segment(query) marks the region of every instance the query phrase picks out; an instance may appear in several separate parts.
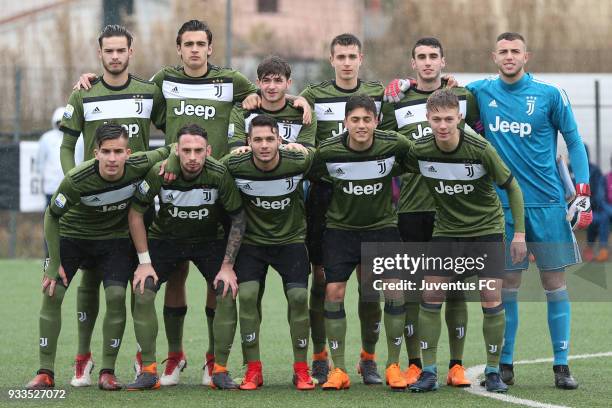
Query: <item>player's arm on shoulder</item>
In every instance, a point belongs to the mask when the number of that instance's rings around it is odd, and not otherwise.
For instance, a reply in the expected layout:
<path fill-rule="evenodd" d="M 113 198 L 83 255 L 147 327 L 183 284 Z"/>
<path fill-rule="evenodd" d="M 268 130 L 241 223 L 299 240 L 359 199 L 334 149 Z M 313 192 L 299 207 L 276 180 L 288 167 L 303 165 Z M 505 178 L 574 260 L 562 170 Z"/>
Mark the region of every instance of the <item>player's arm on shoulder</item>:
<path fill-rule="evenodd" d="M 394 103 L 387 102 L 383 102 L 381 108 L 380 116 L 380 120 L 377 128 L 383 130 L 388 130 L 397 131 L 397 122 L 395 116 L 395 110 Z"/>
<path fill-rule="evenodd" d="M 227 134 L 230 151 L 247 145 L 245 123 L 245 116 L 250 113 L 242 107 L 241 104 L 235 104 L 231 110 Z"/>
<path fill-rule="evenodd" d="M 468 126 L 478 134 L 484 137 L 484 126 L 481 120 L 479 110 L 478 104 L 476 98 L 473 93 L 466 88 L 466 96 L 467 108 L 465 122 Z"/>
<path fill-rule="evenodd" d="M 310 122 L 307 124 L 303 122 L 301 129 L 296 139 L 296 143 L 300 144 L 306 148 L 314 147 L 316 140 L 317 119 L 313 111 L 311 111 L 310 116 Z"/>
<path fill-rule="evenodd" d="M 238 71 L 234 71 L 233 80 L 234 91 L 233 100 L 234 103 L 241 102 L 244 108 L 249 110 L 254 109 L 260 106 L 261 100 L 260 96 L 257 93 L 257 87 L 241 73 Z"/>
<path fill-rule="evenodd" d="M 155 86 L 153 102 L 153 108 L 151 114 L 151 118 L 153 123 L 157 128 L 165 133 L 166 123 L 166 108 L 167 110 L 166 101 L 160 87 L 156 85 Z"/>

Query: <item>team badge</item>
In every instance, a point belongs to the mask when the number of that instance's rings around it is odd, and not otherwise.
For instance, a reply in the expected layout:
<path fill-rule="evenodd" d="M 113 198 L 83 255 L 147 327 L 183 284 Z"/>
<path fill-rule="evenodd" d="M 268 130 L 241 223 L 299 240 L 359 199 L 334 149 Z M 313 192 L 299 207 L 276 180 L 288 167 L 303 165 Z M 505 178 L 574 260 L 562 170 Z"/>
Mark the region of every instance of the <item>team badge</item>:
<path fill-rule="evenodd" d="M 141 194 L 146 195 L 148 192 L 150 188 L 149 184 L 144 180 L 139 184 L 138 189 Z"/>
<path fill-rule="evenodd" d="M 532 96 L 528 96 L 527 98 L 526 96 L 527 109 L 526 113 L 530 116 L 534 113 L 535 109 L 535 105 L 537 97 Z"/>
<path fill-rule="evenodd" d="M 55 201 L 55 205 L 60 208 L 64 208 L 65 205 L 67 200 L 66 201 L 66 197 L 61 193 L 59 193 L 56 197 L 54 203 Z"/>
<path fill-rule="evenodd" d="M 72 117 L 74 112 L 74 108 L 71 104 L 67 104 L 66 106 L 63 114 L 64 118 L 69 119 Z"/>

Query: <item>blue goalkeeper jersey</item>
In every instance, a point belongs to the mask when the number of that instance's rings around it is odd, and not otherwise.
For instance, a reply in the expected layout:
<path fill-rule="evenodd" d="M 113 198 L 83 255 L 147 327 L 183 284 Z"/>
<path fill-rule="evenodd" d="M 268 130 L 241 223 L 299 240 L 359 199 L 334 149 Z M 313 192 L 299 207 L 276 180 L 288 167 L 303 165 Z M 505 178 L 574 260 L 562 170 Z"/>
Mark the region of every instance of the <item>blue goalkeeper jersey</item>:
<path fill-rule="evenodd" d="M 559 87 L 540 81 L 527 72 L 519 81 L 513 84 L 507 84 L 497 76 L 471 83 L 466 86 L 476 97 L 485 131 L 486 138 L 491 142 L 517 179 L 524 196 L 525 207 L 556 207 L 565 206 L 564 189 L 556 167 L 557 133 L 561 132 L 567 144 L 571 163 L 575 173 L 577 183 L 588 183 L 588 163 L 584 146 L 577 130 L 577 125 L 566 93 Z M 509 206 L 506 192 L 498 188 L 498 193 L 505 207 Z"/>

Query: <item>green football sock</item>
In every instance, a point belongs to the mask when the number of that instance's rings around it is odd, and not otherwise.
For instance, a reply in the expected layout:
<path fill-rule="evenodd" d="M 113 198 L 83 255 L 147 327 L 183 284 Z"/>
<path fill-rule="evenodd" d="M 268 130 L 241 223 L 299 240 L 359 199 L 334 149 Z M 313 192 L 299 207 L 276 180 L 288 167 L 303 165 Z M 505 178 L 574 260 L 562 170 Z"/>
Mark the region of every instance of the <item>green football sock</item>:
<path fill-rule="evenodd" d="M 403 300 L 386 300 L 384 308 L 384 321 L 387 343 L 388 354 L 387 367 L 395 363 L 399 364 L 399 356 L 402 344 L 406 310 Z"/>
<path fill-rule="evenodd" d="M 311 335 L 313 347 L 313 353 L 316 354 L 325 351 L 326 341 L 324 309 L 325 287 L 325 282 L 317 282 L 313 274 L 312 285 L 310 292 L 309 308 L 311 331 Z"/>
<path fill-rule="evenodd" d="M 407 354 L 408 353 L 409 360 L 420 359 L 421 355 L 421 352 L 418 334 L 418 321 L 420 304 L 416 302 L 406 303 L 406 313 L 404 331 L 404 336 Z"/>
<path fill-rule="evenodd" d="M 156 342 L 158 331 L 158 323 L 155 306 L 156 291 L 152 290 L 154 286 L 151 278 L 147 278 L 151 281 L 142 295 L 139 288 L 137 292 L 132 294 L 134 298 L 134 305 L 133 316 L 134 328 L 136 339 L 141 349 L 143 366 L 148 366 L 156 361 Z"/>
<path fill-rule="evenodd" d="M 184 321 L 187 310 L 187 306 L 177 307 L 164 306 L 163 311 L 165 330 L 168 346 L 168 352 L 172 352 L 177 353 L 183 351 L 182 342 Z"/>
<path fill-rule="evenodd" d="M 257 305 L 259 294 L 260 284 L 256 281 L 240 282 L 238 294 L 239 298 L 239 310 L 240 330 L 243 352 L 243 356 L 247 362 L 260 361 L 259 340 L 259 328 L 260 324 L 259 313 L 257 309 Z"/>
<path fill-rule="evenodd" d="M 307 361 L 309 326 L 308 299 L 308 290 L 306 286 L 299 287 L 288 284 L 286 288 L 286 295 L 288 303 L 289 315 L 289 324 L 293 350 L 294 362 L 303 362 Z"/>
<path fill-rule="evenodd" d="M 78 354 L 83 355 L 91 352 L 91 340 L 99 310 L 99 297 L 101 280 L 94 270 L 81 270 L 81 281 L 77 291 L 76 297 L 78 321 L 77 325 L 78 339 Z"/>
<path fill-rule="evenodd" d="M 326 300 L 324 304 L 325 314 L 325 328 L 327 335 L 332 359 L 335 367 L 341 369 L 346 372 L 345 361 L 345 348 L 346 326 L 346 317 L 343 302 L 332 302 Z"/>
<path fill-rule="evenodd" d="M 43 369 L 54 371 L 54 365 L 57 347 L 57 342 L 61 328 L 61 307 L 66 288 L 60 284 L 56 284 L 54 296 L 50 297 L 44 293 L 39 318 L 39 352 L 40 368 Z"/>
<path fill-rule="evenodd" d="M 468 319 L 467 305 L 462 292 L 452 292 L 447 295 L 445 310 L 445 318 L 448 331 L 450 358 L 450 360 L 462 360 L 463 358 L 464 349 Z"/>
<path fill-rule="evenodd" d="M 486 347 L 487 359 L 487 366 L 497 370 L 499 363 L 500 355 L 503 343 L 505 324 L 505 312 L 502 303 L 499 306 L 490 308 L 483 308 L 483 333 Z"/>
<path fill-rule="evenodd" d="M 110 285 L 105 288 L 106 310 L 103 325 L 103 352 L 102 369 L 107 369 L 114 370 L 116 360 L 122 340 L 126 322 L 126 309 L 125 305 L 126 289 L 124 286 Z"/>
<path fill-rule="evenodd" d="M 226 367 L 231 347 L 233 343 L 237 324 L 237 312 L 236 301 L 232 297 L 231 290 L 229 290 L 225 297 L 222 297 L 223 289 L 223 282 L 219 282 L 217 289 L 215 318 L 213 321 L 213 329 L 216 334 L 214 338 L 215 362 L 220 365 Z"/>
<path fill-rule="evenodd" d="M 367 302 L 362 299 L 360 288 L 359 290 L 358 314 L 360 321 L 362 349 L 369 354 L 374 354 L 379 337 L 380 331 L 382 312 L 381 307 L 379 302 Z"/>
<path fill-rule="evenodd" d="M 422 303 L 420 307 L 418 324 L 423 366 L 435 366 L 437 361 L 437 347 L 441 330 L 441 305 L 434 304 Z"/>
<path fill-rule="evenodd" d="M 208 348 L 206 352 L 208 354 L 214 354 L 214 330 L 215 308 L 205 307 L 205 313 L 207 322 L 208 336 Z"/>

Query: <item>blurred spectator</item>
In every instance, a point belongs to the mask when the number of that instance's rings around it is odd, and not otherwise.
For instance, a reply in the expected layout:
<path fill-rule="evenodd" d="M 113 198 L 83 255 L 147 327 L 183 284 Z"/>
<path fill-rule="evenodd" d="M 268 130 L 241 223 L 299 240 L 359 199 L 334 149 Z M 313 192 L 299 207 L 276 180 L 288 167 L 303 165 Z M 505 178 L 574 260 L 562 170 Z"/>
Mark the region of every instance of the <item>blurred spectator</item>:
<path fill-rule="evenodd" d="M 607 177 L 604 177 L 600 168 L 595 164 L 591 162 L 588 147 L 587 154 L 589 158 L 589 169 L 591 193 L 591 203 L 593 214 L 593 219 L 592 223 L 587 230 L 587 245 L 583 251 L 583 259 L 588 262 L 595 260 L 598 262 L 606 262 L 609 257 L 608 240 L 610 228 L 610 216 L 612 213 L 612 207 L 608 201 L 608 194 Z M 594 250 L 596 239 L 599 238 L 599 250 L 597 255 Z"/>

